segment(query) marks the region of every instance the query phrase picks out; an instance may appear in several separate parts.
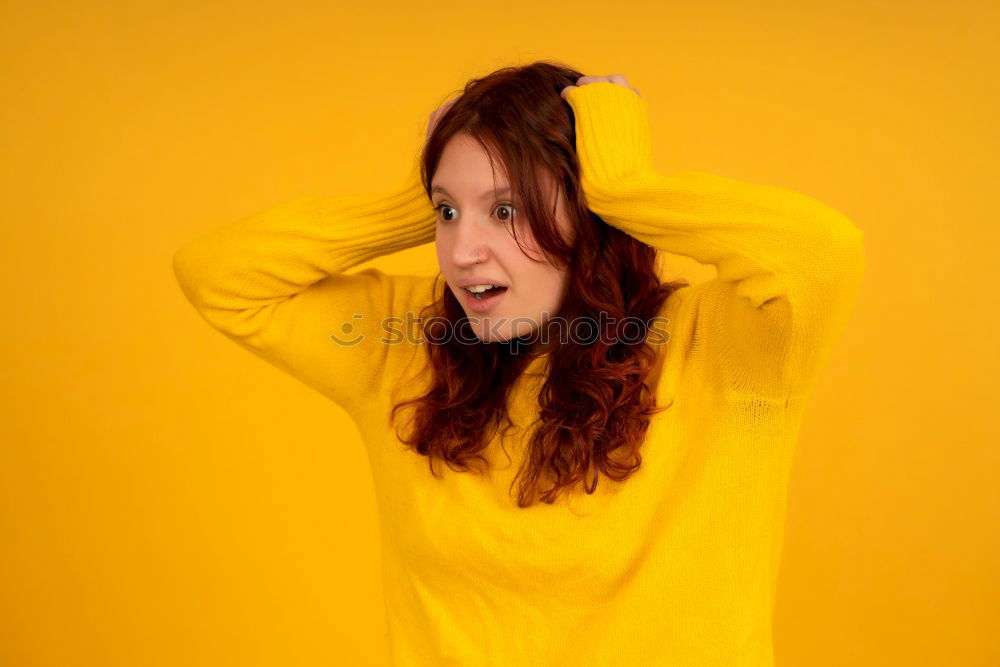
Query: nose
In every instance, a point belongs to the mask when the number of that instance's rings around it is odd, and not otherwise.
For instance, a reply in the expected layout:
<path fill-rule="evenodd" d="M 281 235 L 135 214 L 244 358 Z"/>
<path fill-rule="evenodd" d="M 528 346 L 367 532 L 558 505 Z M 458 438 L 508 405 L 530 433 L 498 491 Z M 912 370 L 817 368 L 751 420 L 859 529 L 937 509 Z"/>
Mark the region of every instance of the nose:
<path fill-rule="evenodd" d="M 486 263 L 490 258 L 489 247 L 485 235 L 475 220 L 471 218 L 467 220 L 459 220 L 456 224 L 454 240 L 452 251 L 452 260 L 456 266 L 467 267 Z"/>

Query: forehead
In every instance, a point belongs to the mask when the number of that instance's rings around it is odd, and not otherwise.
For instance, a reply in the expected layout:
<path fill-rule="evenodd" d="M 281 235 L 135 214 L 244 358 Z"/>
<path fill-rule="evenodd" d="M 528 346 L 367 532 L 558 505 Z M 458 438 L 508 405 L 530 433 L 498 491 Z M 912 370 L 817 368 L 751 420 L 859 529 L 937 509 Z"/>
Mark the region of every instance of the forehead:
<path fill-rule="evenodd" d="M 443 188 L 449 193 L 455 195 L 467 193 L 477 195 L 489 189 L 509 187 L 509 183 L 502 162 L 496 159 L 491 163 L 489 156 L 477 140 L 465 133 L 460 133 L 451 138 L 445 147 L 439 160 L 432 182 L 432 188 Z"/>
<path fill-rule="evenodd" d="M 491 197 L 510 194 L 511 188 L 504 164 L 496 155 L 492 162 L 481 144 L 473 137 L 466 133 L 459 133 L 452 137 L 445 146 L 431 181 L 431 195 L 458 197 L 467 197 L 473 201 L 485 200 Z M 550 174 L 542 173 L 537 180 L 546 198 L 551 199 L 553 195 L 561 199 Z"/>

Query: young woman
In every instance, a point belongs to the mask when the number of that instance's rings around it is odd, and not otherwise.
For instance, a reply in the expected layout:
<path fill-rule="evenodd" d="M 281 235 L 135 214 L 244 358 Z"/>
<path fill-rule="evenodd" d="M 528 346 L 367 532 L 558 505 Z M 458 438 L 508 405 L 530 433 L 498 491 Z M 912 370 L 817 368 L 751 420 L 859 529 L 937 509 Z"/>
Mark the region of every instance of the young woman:
<path fill-rule="evenodd" d="M 344 408 L 360 428 L 373 472 L 383 535 L 385 595 L 392 660 L 399 665 L 772 665 L 771 614 L 782 539 L 788 470 L 806 399 L 849 315 L 863 275 L 862 233 L 845 216 L 804 194 L 693 171 L 665 174 L 653 168 L 646 102 L 622 75 L 588 76 L 560 64 L 544 61 L 478 78 L 431 117 L 419 166 L 402 187 L 380 194 L 305 197 L 217 229 L 179 249 L 173 266 L 185 295 L 210 324 L 247 349 L 312 386 Z M 434 277 L 347 270 L 374 257 L 435 241 L 440 273 Z M 682 254 L 718 268 L 717 277 L 701 284 L 663 283 L 658 276 L 658 251 Z"/>

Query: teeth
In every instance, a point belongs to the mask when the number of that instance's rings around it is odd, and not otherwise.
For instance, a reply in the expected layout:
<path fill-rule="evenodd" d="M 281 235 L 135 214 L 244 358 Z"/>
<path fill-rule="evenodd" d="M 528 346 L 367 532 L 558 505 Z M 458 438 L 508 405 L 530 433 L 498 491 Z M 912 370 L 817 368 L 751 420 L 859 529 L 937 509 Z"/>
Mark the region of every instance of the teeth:
<path fill-rule="evenodd" d="M 480 285 L 475 285 L 466 287 L 465 289 L 473 293 L 481 293 L 491 288 L 497 287 L 496 285 L 488 284 L 484 284 Z"/>

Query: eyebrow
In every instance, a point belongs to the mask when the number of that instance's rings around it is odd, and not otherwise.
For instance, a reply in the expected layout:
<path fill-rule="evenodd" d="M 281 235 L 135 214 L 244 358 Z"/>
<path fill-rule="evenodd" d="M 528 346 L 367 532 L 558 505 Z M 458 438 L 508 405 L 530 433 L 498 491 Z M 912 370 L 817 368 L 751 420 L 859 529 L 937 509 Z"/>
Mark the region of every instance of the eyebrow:
<path fill-rule="evenodd" d="M 509 186 L 506 186 L 491 192 L 487 191 L 480 196 L 480 200 L 485 200 L 490 197 L 510 193 L 511 189 Z M 432 194 L 439 192 L 447 196 L 451 197 L 450 193 L 448 193 L 446 189 L 439 185 L 432 187 Z"/>

